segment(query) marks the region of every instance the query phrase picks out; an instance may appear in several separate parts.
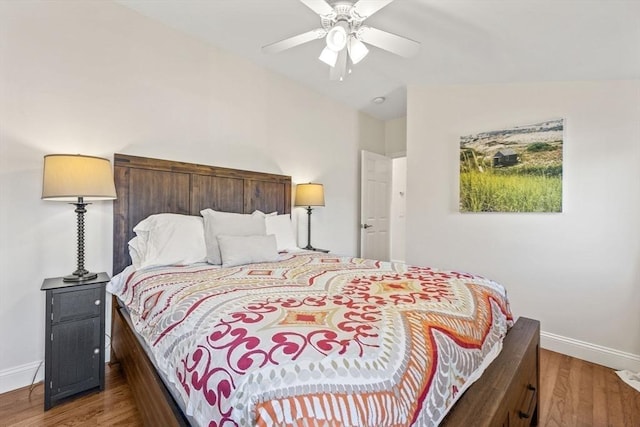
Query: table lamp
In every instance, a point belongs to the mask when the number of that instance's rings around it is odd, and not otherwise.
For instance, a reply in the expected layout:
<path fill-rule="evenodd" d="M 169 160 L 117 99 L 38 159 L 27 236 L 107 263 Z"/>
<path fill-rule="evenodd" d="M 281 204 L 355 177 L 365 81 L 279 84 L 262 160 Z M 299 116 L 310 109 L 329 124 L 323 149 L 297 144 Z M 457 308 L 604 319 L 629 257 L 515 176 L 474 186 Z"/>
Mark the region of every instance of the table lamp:
<path fill-rule="evenodd" d="M 307 246 L 303 249 L 312 250 L 316 249 L 311 246 L 311 219 L 312 207 L 317 206 L 324 206 L 324 192 L 322 184 L 312 183 L 306 184 L 298 184 L 296 188 L 295 201 L 295 206 L 301 206 L 306 207 L 308 216 L 308 237 Z"/>
<path fill-rule="evenodd" d="M 67 202 L 76 206 L 77 220 L 77 269 L 70 275 L 64 277 L 63 281 L 72 282 L 91 280 L 97 277 L 97 274 L 87 271 L 84 266 L 84 215 L 89 201 L 108 200 L 116 199 L 116 194 L 111 166 L 108 159 L 90 156 L 78 155 L 56 154 L 44 156 L 44 163 L 42 199 L 46 200 Z"/>

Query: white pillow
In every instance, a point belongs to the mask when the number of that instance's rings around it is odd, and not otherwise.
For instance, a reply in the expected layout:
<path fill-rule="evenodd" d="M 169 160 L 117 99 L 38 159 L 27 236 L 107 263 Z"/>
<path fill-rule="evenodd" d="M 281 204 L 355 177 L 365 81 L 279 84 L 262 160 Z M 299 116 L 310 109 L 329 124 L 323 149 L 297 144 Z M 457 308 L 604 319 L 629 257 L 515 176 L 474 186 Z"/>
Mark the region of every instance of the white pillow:
<path fill-rule="evenodd" d="M 261 215 L 265 217 L 274 216 L 275 216 L 279 213 L 276 211 L 272 212 L 267 214 L 259 210 L 255 210 L 252 214 L 253 215 Z"/>
<path fill-rule="evenodd" d="M 262 213 L 246 214 L 241 214 L 215 211 L 211 209 L 206 209 L 201 211 L 204 221 L 204 235 L 206 246 L 206 259 L 210 264 L 221 265 L 222 261 L 219 247 L 217 237 L 222 234 L 235 236 L 266 235 L 265 219 Z"/>
<path fill-rule="evenodd" d="M 274 235 L 260 235 L 240 236 L 218 235 L 217 239 L 219 246 L 223 267 L 228 267 L 263 262 L 270 262 L 277 261 L 279 257 L 276 245 L 276 239 Z"/>
<path fill-rule="evenodd" d="M 146 244 L 141 237 L 136 236 L 128 242 L 128 247 L 130 256 L 132 263 L 136 270 L 141 268 L 140 266 L 145 252 L 143 248 Z"/>
<path fill-rule="evenodd" d="M 168 213 L 152 215 L 136 225 L 133 230 L 137 235 L 130 243 L 130 253 L 135 266 L 136 258 L 139 264 L 136 268 L 143 268 L 151 266 L 168 265 L 184 265 L 204 261 L 206 257 L 206 250 L 203 221 L 201 217 Z"/>
<path fill-rule="evenodd" d="M 275 235 L 277 244 L 278 251 L 298 250 L 297 243 L 295 236 L 292 223 L 289 214 L 284 215 L 270 216 L 265 216 L 266 233 Z"/>

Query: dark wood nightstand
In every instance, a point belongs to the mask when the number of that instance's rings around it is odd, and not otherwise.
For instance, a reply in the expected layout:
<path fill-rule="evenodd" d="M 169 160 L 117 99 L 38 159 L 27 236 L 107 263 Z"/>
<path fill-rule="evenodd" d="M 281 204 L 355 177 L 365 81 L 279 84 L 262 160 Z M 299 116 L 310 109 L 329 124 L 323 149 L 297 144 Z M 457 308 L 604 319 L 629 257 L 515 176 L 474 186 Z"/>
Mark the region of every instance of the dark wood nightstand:
<path fill-rule="evenodd" d="M 62 277 L 45 279 L 41 288 L 46 294 L 45 375 L 45 410 L 49 409 L 60 401 L 70 396 L 90 390 L 104 390 L 105 357 L 104 353 L 105 337 L 105 287 L 110 278 L 107 273 L 99 273 L 96 279 L 79 282 L 64 282 Z"/>

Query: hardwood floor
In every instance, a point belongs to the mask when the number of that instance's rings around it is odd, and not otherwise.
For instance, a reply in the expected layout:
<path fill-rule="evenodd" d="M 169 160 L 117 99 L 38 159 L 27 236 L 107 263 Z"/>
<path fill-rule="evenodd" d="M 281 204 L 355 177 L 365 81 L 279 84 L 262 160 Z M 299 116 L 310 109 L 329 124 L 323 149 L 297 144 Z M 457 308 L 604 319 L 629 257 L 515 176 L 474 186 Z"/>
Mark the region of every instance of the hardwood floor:
<path fill-rule="evenodd" d="M 541 391 L 540 426 L 560 426 L 631 427 L 640 426 L 640 393 L 621 381 L 613 370 L 554 352 L 543 350 L 541 354 Z M 57 406 L 45 413 L 43 409 L 44 392 L 42 384 L 36 386 L 29 399 L 29 388 L 24 388 L 0 395 L 0 426 L 141 426 L 141 421 L 130 391 L 118 367 L 115 365 L 106 369 L 106 392 L 87 395 Z"/>
<path fill-rule="evenodd" d="M 585 426 L 616 426 L 633 427 L 640 426 L 640 393 L 622 381 L 612 369 L 549 351 L 543 350 L 541 354 L 540 415 L 540 425 L 552 427 L 557 426 Z"/>
<path fill-rule="evenodd" d="M 105 391 L 101 393 L 94 392 L 58 405 L 44 413 L 44 389 L 42 383 L 36 385 L 29 399 L 29 387 L 16 390 L 0 395 L 0 426 L 114 426 L 141 426 L 142 422 L 134 403 L 133 397 L 124 377 L 117 364 L 112 366 L 107 365 L 105 378 L 106 382 Z"/>

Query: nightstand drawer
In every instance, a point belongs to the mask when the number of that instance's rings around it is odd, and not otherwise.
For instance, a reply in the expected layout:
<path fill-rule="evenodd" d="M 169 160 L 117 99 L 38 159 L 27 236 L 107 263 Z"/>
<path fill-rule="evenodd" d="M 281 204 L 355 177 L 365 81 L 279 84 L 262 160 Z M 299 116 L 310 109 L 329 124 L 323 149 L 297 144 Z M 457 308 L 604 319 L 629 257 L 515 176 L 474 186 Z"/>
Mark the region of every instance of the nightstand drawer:
<path fill-rule="evenodd" d="M 54 292 L 52 296 L 53 297 L 52 306 L 52 323 L 56 323 L 92 317 L 100 316 L 104 302 L 103 290 L 104 286 L 100 285 L 92 288 L 88 288 L 76 289 L 63 292 Z"/>

